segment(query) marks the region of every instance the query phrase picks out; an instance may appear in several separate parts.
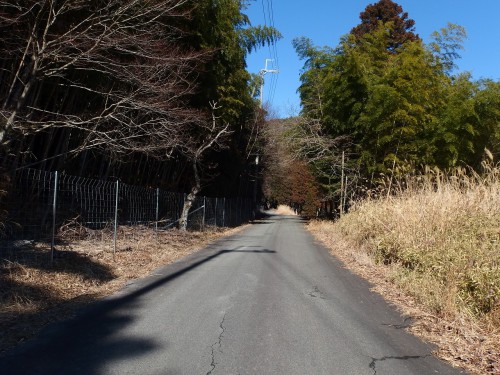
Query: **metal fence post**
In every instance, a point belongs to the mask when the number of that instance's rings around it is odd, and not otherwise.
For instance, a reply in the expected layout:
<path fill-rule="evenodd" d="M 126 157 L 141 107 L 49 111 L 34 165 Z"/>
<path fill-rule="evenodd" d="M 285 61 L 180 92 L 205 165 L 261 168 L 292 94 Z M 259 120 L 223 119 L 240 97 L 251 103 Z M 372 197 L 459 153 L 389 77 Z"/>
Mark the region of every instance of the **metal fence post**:
<path fill-rule="evenodd" d="M 115 194 L 116 195 L 115 200 L 115 209 L 114 228 L 114 235 L 113 254 L 113 260 L 115 260 L 116 249 L 117 235 L 117 230 L 118 210 L 118 204 L 119 186 L 119 182 L 117 179 L 116 183 L 116 187 Z"/>
<path fill-rule="evenodd" d="M 159 230 L 158 229 L 159 211 L 159 188 L 157 188 L 156 191 L 156 214 L 155 227 L 155 231 Z"/>
<path fill-rule="evenodd" d="M 217 206 L 218 200 L 216 196 L 215 201 L 214 218 L 214 223 L 216 229 L 217 227 Z"/>
<path fill-rule="evenodd" d="M 205 227 L 206 211 L 206 198 L 204 195 L 203 200 L 203 209 L 202 226 L 202 231 L 204 231 Z"/>
<path fill-rule="evenodd" d="M 57 171 L 55 172 L 54 187 L 53 202 L 52 229 L 51 250 L 51 256 L 50 260 L 52 264 L 54 258 L 55 242 L 55 237 L 56 215 L 57 194 L 58 178 L 58 173 Z"/>
<path fill-rule="evenodd" d="M 243 222 L 243 198 L 238 198 L 238 223 L 235 224 L 237 225 L 241 225 Z"/>
<path fill-rule="evenodd" d="M 225 204 L 226 198 L 223 198 L 223 202 L 222 217 L 222 227 L 225 227 Z"/>
<path fill-rule="evenodd" d="M 186 204 L 187 194 L 185 193 L 183 193 L 183 201 L 181 211 L 181 215 L 179 217 L 179 221 L 181 217 L 184 210 L 184 205 Z M 189 210 L 186 217 L 186 230 L 189 223 Z M 180 224 L 180 222 L 178 223 Z M 180 225 L 178 226 L 180 227 Z"/>

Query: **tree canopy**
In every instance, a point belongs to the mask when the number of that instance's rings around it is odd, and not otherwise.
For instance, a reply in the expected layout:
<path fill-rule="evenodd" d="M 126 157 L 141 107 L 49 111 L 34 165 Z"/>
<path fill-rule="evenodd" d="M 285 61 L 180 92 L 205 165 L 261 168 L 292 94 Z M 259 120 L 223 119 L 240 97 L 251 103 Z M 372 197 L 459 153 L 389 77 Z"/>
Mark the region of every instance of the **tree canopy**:
<path fill-rule="evenodd" d="M 268 43 L 275 43 L 282 35 L 273 27 L 253 26 L 244 12 L 245 2 L 238 0 L 158 0 L 154 1 L 134 0 L 87 1 L 75 0 L 61 2 L 37 0 L 28 2 L 0 2 L 0 9 L 0 101 L 0 149 L 3 167 L 9 169 L 27 166 L 63 170 L 69 173 L 104 178 L 111 175 L 135 184 L 153 184 L 175 190 L 187 190 L 197 180 L 191 167 L 193 159 L 199 164 L 202 186 L 210 179 L 224 187 L 223 194 L 238 194 L 248 155 L 241 151 L 250 140 L 252 127 L 259 116 L 257 104 L 251 96 L 250 75 L 246 69 L 245 58 L 248 52 Z M 231 160 L 228 168 L 220 161 Z"/>
<path fill-rule="evenodd" d="M 399 5 L 390 0 L 383 0 L 368 6 L 361 14 L 361 23 L 353 28 L 350 34 L 343 36 L 336 47 L 316 47 L 310 39 L 304 37 L 295 39 L 293 44 L 299 57 L 304 61 L 299 90 L 302 106 L 300 132 L 315 133 L 315 137 L 295 137 L 294 152 L 307 162 L 322 187 L 324 197 L 340 196 L 346 184 L 343 178 L 354 181 L 352 194 L 378 183 L 387 176 L 403 171 L 432 167 L 447 168 L 466 165 L 479 169 L 484 156 L 495 159 L 499 154 L 498 141 L 498 91 L 499 83 L 491 80 L 473 81 L 469 73 L 452 74 L 467 34 L 463 27 L 451 23 L 432 35 L 432 42 L 426 45 L 415 32 L 415 23 Z M 342 178 L 341 163 L 346 175 Z"/>
<path fill-rule="evenodd" d="M 386 24 L 390 22 L 393 26 L 391 30 L 386 44 L 388 49 L 393 52 L 407 41 L 416 41 L 420 39 L 415 33 L 415 21 L 409 18 L 407 12 L 404 12 L 401 6 L 391 0 L 380 0 L 376 3 L 368 5 L 364 11 L 360 15 L 361 23 L 354 27 L 351 32 L 358 40 L 368 33 L 370 33 L 378 29 L 380 24 Z"/>

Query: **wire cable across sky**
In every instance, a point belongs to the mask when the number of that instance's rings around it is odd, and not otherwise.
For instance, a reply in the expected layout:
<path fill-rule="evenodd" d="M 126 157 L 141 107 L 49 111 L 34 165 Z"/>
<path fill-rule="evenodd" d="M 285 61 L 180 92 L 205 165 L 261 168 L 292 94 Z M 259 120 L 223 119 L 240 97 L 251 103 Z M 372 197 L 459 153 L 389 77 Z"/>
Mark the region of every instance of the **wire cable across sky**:
<path fill-rule="evenodd" d="M 264 18 L 264 25 L 269 26 L 275 28 L 274 19 L 274 12 L 273 7 L 272 0 L 261 0 L 263 16 Z M 266 97 L 268 102 L 272 104 L 277 86 L 278 78 L 278 74 L 271 74 L 266 77 L 269 77 L 268 88 Z M 272 65 L 266 68 L 271 69 L 279 70 L 279 60 L 275 40 L 268 46 L 269 54 L 269 58 L 272 59 Z"/>

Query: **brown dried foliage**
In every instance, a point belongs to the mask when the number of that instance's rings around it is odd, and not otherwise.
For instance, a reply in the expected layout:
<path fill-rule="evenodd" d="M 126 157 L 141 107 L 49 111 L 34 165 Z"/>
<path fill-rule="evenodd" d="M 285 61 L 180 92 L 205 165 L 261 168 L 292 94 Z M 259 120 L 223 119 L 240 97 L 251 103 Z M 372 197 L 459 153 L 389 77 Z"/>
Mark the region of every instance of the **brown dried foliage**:
<path fill-rule="evenodd" d="M 500 190 L 498 168 L 494 168 L 485 176 L 468 176 L 460 172 L 450 176 L 421 176 L 412 187 L 409 180 L 405 182 L 405 188 L 393 196 L 368 200 L 356 204 L 354 210 L 335 223 L 327 222 L 313 222 L 308 227 L 346 266 L 367 279 L 374 285 L 374 289 L 413 319 L 409 331 L 437 345 L 436 354 L 456 366 L 465 368 L 475 374 L 496 374 L 500 372 L 500 279 L 498 246 L 500 222 L 498 201 Z"/>

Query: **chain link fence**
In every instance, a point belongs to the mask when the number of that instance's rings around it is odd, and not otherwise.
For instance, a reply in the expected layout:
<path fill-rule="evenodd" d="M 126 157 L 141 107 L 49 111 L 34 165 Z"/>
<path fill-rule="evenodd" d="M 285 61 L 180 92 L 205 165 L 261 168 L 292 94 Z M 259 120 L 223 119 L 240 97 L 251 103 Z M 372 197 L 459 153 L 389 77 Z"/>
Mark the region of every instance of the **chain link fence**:
<path fill-rule="evenodd" d="M 149 188 L 129 185 L 116 181 L 107 181 L 78 177 L 56 172 L 49 172 L 31 169 L 21 169 L 11 180 L 3 182 L 3 194 L 0 198 L 0 250 L 12 251 L 34 241 L 50 243 L 52 248 L 63 240 L 61 233 L 71 233 L 74 239 L 106 231 L 113 232 L 112 236 L 105 236 L 108 240 L 112 237 L 116 245 L 119 227 L 143 226 L 156 231 L 166 230 L 176 227 L 180 216 L 185 198 L 184 194 L 165 191 L 158 188 Z M 197 197 L 190 210 L 187 229 L 203 230 L 207 227 L 234 227 L 249 221 L 253 214 L 253 205 L 251 199 Z"/>

